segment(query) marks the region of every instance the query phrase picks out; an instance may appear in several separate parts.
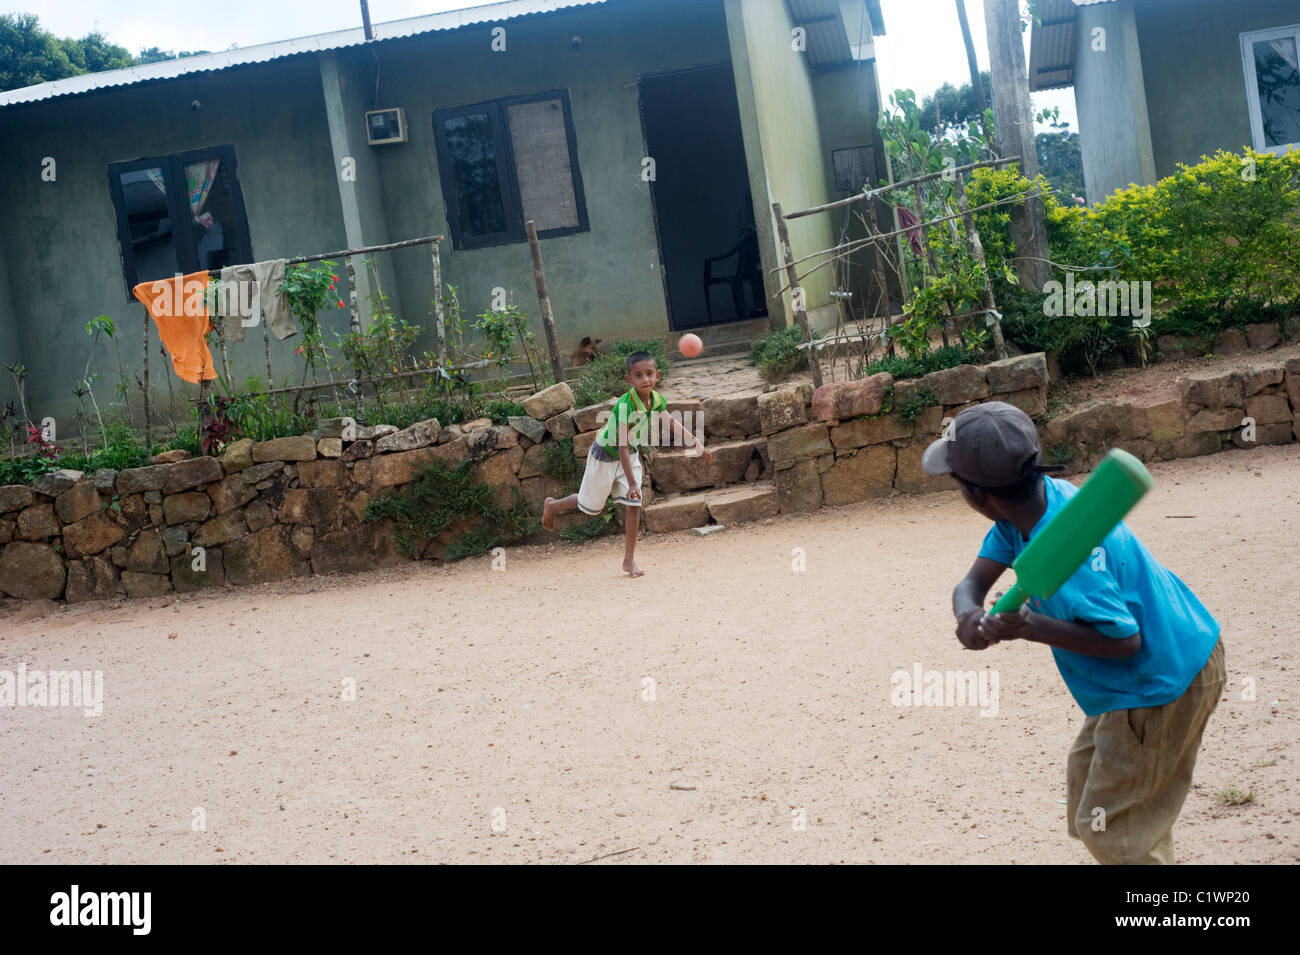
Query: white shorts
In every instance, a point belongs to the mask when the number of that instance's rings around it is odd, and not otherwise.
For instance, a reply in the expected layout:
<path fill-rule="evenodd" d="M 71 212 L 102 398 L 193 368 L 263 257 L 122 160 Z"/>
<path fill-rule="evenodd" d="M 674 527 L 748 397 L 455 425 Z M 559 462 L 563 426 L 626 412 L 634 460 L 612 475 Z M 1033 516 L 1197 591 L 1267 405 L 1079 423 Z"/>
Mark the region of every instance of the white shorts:
<path fill-rule="evenodd" d="M 611 461 L 603 460 L 604 455 L 598 456 L 598 446 L 594 441 L 586 461 L 586 467 L 578 495 L 578 507 L 583 513 L 593 516 L 602 514 L 607 499 L 612 499 L 614 503 L 634 507 L 641 507 L 641 500 L 628 500 L 629 485 L 622 465 L 617 458 Z M 634 449 L 630 453 L 631 469 L 639 491 L 642 479 L 642 468 L 639 454 Z"/>

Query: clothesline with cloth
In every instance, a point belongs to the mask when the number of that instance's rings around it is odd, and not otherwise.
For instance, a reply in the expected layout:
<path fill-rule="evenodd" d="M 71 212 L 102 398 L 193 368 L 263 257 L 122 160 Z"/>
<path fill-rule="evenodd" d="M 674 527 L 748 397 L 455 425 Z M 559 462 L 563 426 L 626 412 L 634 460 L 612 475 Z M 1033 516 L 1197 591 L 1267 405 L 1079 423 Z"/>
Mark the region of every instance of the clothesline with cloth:
<path fill-rule="evenodd" d="M 275 259 L 140 283 L 131 290 L 153 320 L 179 379 L 198 384 L 218 378 L 206 337 L 214 327 L 212 315 L 220 319 L 223 342 L 244 341 L 246 328 L 261 325 L 280 341 L 298 332 L 283 286 L 288 266 L 440 242 L 445 237 L 438 234 L 405 241 L 286 259 Z M 211 293 L 210 279 L 216 276 L 224 289 L 237 289 L 240 282 L 252 282 L 248 315 L 242 314 L 243 295 L 232 296 L 237 307 L 231 308 L 232 297 L 227 293 L 223 302 Z"/>

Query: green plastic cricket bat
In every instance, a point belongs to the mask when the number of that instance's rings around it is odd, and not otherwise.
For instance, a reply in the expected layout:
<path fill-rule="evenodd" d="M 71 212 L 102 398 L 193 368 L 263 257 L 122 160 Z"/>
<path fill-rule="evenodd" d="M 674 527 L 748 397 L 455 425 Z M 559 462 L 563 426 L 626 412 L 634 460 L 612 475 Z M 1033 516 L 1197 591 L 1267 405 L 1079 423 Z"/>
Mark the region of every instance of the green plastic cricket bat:
<path fill-rule="evenodd" d="M 996 603 L 990 613 L 1015 613 L 1032 596 L 1049 598 L 1072 576 L 1104 539 L 1153 485 L 1153 479 L 1142 463 L 1128 452 L 1116 448 L 1109 451 L 1096 471 L 1016 559 L 1012 565 L 1017 581 Z"/>

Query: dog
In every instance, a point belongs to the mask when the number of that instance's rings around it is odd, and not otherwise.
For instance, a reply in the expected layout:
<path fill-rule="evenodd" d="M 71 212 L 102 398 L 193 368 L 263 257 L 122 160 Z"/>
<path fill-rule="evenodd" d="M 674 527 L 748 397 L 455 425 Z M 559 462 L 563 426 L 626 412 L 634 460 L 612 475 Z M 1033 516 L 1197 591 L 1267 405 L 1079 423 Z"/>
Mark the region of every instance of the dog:
<path fill-rule="evenodd" d="M 589 337 L 583 337 L 577 348 L 573 351 L 571 357 L 573 366 L 577 367 L 587 365 L 597 358 L 599 354 L 598 347 L 602 340 Z"/>

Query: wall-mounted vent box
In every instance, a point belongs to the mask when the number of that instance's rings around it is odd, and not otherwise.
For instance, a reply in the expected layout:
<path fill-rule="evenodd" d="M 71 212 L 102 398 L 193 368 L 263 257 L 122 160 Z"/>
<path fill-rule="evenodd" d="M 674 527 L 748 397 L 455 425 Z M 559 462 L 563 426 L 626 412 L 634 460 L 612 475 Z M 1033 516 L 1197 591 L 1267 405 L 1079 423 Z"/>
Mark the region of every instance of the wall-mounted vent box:
<path fill-rule="evenodd" d="M 367 111 L 366 116 L 368 143 L 372 146 L 407 142 L 408 137 L 405 113 L 404 108 L 392 108 Z"/>

